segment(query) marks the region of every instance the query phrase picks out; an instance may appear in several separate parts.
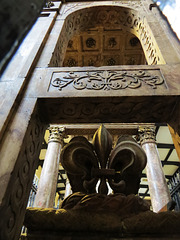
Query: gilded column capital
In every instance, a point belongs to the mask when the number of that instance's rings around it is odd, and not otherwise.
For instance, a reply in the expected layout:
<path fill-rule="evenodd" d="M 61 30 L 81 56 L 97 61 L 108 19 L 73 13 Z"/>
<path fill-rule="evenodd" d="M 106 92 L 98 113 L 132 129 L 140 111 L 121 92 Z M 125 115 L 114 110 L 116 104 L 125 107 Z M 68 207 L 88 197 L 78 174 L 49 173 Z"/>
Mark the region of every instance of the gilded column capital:
<path fill-rule="evenodd" d="M 50 135 L 48 139 L 48 143 L 51 142 L 58 142 L 63 145 L 64 143 L 64 141 L 63 141 L 66 136 L 65 132 L 65 128 L 64 127 L 52 126 L 48 128 L 48 129 L 50 133 Z"/>
<path fill-rule="evenodd" d="M 141 145 L 145 144 L 146 143 L 155 143 L 156 145 L 156 139 L 155 128 L 156 130 L 155 126 L 140 126 L 138 130 L 139 137 Z"/>

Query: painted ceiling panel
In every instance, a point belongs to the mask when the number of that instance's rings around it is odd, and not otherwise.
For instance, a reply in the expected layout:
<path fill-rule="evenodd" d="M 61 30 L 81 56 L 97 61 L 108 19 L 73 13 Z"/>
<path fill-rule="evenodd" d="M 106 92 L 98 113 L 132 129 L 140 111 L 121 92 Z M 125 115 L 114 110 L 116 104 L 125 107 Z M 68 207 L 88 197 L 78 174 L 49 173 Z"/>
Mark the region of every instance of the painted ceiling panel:
<path fill-rule="evenodd" d="M 140 42 L 136 36 L 130 33 L 121 30 L 105 29 L 101 27 L 96 28 L 87 30 L 79 35 L 75 35 L 68 43 L 68 45 L 64 61 L 63 66 L 73 67 L 74 66 L 101 66 L 124 65 L 135 65 L 146 64 L 145 58 Z"/>

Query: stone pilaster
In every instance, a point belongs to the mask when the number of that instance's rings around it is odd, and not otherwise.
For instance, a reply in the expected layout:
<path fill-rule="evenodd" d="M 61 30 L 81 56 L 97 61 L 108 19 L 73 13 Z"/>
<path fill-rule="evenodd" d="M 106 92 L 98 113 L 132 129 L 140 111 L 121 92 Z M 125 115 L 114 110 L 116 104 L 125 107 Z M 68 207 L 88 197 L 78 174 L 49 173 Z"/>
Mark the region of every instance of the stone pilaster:
<path fill-rule="evenodd" d="M 139 127 L 139 131 L 140 141 L 142 147 L 146 153 L 147 157 L 147 162 L 146 171 L 151 199 L 152 206 L 154 212 L 158 212 L 166 209 L 166 206 L 170 200 L 171 200 L 169 191 L 163 171 L 160 158 L 158 153 L 155 134 L 155 126 L 145 127 L 141 126 L 143 127 Z"/>
<path fill-rule="evenodd" d="M 65 130 L 66 129 L 54 126 L 49 128 L 50 135 L 49 137 L 47 150 L 43 166 L 39 183 L 34 206 L 37 207 L 52 208 L 54 205 L 54 201 L 56 192 L 58 173 L 60 157 L 60 153 L 62 145 L 64 144 L 63 139 L 65 135 Z"/>

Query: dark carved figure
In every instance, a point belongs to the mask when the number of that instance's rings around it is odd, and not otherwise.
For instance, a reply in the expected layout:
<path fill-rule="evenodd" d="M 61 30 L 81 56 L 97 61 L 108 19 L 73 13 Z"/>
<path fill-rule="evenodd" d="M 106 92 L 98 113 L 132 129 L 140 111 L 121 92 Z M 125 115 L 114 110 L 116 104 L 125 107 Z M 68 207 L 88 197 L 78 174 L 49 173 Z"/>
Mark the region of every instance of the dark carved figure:
<path fill-rule="evenodd" d="M 132 137 L 128 136 L 120 137 L 114 149 L 112 151 L 112 138 L 110 134 L 103 125 L 95 132 L 92 144 L 84 137 L 75 137 L 63 148 L 61 155 L 61 161 L 64 168 L 67 172 L 72 188 L 73 192 L 94 193 L 96 192 L 96 185 L 99 179 L 100 183 L 98 188 L 98 192 L 104 194 L 108 194 L 107 180 L 114 193 L 122 193 L 126 195 L 133 194 L 137 194 L 142 170 L 143 170 L 146 164 L 146 156 L 143 150 Z"/>
<path fill-rule="evenodd" d="M 113 37 L 111 38 L 110 38 L 108 42 L 108 46 L 112 48 L 117 45 L 116 39 Z"/>

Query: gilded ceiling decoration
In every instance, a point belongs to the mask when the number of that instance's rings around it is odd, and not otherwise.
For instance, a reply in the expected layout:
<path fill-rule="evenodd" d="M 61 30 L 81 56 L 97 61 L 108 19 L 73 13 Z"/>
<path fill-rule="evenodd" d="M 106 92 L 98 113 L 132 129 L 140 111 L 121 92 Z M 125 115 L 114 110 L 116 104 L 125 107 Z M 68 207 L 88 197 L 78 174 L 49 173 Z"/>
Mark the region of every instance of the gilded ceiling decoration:
<path fill-rule="evenodd" d="M 65 57 L 63 64 L 63 66 L 71 67 L 78 66 L 102 66 L 125 65 L 142 65 L 146 64 L 145 56 L 140 43 L 139 39 L 132 34 L 121 30 L 106 29 L 98 27 L 98 28 L 90 29 L 83 33 L 75 36 L 70 40 L 69 40 Z"/>
<path fill-rule="evenodd" d="M 68 15 L 62 13 L 62 19 L 66 18 L 60 34 L 49 64 L 49 67 L 68 66 L 68 59 L 70 58 L 76 60 L 72 62 L 77 66 L 97 66 L 120 65 L 133 65 L 146 64 L 146 62 L 150 65 L 165 64 L 164 60 L 149 26 L 144 16 L 140 16 L 136 10 L 122 7 L 98 6 L 79 10 L 73 12 Z M 144 59 L 141 57 L 145 55 Z M 71 42 L 68 44 L 69 39 Z"/>

